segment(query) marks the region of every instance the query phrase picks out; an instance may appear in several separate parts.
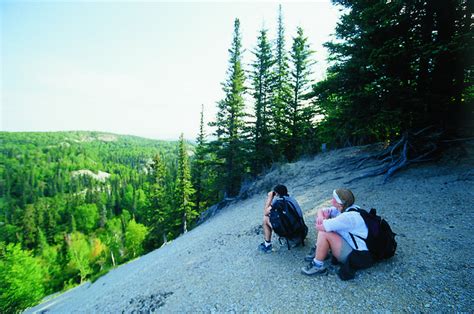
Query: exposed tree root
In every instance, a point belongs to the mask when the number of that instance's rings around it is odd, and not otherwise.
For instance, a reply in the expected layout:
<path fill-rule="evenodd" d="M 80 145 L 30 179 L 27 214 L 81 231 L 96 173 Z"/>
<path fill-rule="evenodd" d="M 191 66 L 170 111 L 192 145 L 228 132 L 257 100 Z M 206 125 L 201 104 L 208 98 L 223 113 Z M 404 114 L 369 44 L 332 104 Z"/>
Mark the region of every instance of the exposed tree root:
<path fill-rule="evenodd" d="M 441 138 L 442 132 L 438 131 L 431 131 L 432 127 L 428 127 L 416 132 L 408 132 L 404 133 L 400 140 L 390 145 L 381 151 L 351 160 L 350 163 L 353 164 L 355 169 L 361 169 L 363 165 L 367 167 L 374 166 L 374 163 L 367 165 L 368 160 L 376 160 L 375 166 L 379 166 L 378 168 L 345 182 L 347 184 L 364 178 L 383 175 L 385 184 L 394 173 L 412 164 L 422 162 L 430 161 L 435 159 L 439 150 L 439 145 Z"/>

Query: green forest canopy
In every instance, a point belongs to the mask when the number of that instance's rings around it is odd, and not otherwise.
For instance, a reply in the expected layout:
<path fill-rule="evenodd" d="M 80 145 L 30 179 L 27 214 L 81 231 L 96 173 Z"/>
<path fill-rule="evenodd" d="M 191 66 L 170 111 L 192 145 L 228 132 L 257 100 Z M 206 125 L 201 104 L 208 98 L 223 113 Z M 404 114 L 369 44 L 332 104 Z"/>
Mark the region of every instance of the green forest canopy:
<path fill-rule="evenodd" d="M 165 241 L 185 232 L 188 224 L 192 225 L 196 216 L 195 211 L 182 206 L 184 190 L 190 185 L 188 155 L 192 153 L 192 146 L 181 138 L 179 142 L 168 142 L 97 132 L 11 133 L 1 132 L 0 231 L 0 267 L 3 279 L 0 303 L 2 310 L 13 311 L 33 304 L 45 295 L 69 287 L 105 272 L 110 268 L 158 247 Z M 20 280 L 18 269 L 39 268 L 34 274 L 24 273 Z M 27 286 L 40 287 L 34 294 L 28 293 Z"/>

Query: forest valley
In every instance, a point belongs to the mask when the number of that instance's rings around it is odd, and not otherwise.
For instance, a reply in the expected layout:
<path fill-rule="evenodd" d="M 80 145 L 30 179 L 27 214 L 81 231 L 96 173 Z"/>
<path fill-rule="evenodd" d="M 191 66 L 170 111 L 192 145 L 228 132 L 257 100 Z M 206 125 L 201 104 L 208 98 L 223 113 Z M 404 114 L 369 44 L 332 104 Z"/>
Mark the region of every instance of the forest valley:
<path fill-rule="evenodd" d="M 183 139 L 178 142 L 168 142 L 93 132 L 21 133 L 2 133 L 0 135 L 2 143 L 1 217 L 0 233 L 2 309 L 15 309 L 22 305 L 7 303 L 16 298 L 40 298 L 47 294 L 69 288 L 88 279 L 99 276 L 112 267 L 129 260 L 158 247 L 186 230 L 186 219 L 192 222 L 198 213 L 192 203 L 178 205 L 183 189 L 191 185 L 178 180 L 190 181 L 188 157 L 192 150 L 188 150 Z M 12 281 L 29 288 L 12 289 Z M 21 295 L 9 295 L 8 290 Z"/>
<path fill-rule="evenodd" d="M 222 84 L 225 97 L 217 102 L 217 116 L 208 125 L 212 131 L 207 135 L 203 109 L 200 118 L 200 130 L 195 143 L 186 142 L 182 137 L 174 143 L 98 132 L 0 133 L 0 311 L 15 312 L 37 303 L 46 295 L 72 287 L 86 280 L 93 280 L 113 267 L 157 248 L 193 227 L 199 214 L 211 205 L 239 195 L 245 182 L 253 180 L 277 163 L 296 161 L 303 156 L 319 153 L 323 144 L 329 149 L 380 142 L 384 143 L 384 150 L 371 156 L 361 156 L 350 161 L 354 167 L 362 167 L 367 159 L 378 159 L 380 167 L 364 176 L 385 175 L 386 181 L 397 171 L 413 163 L 436 159 L 450 145 L 473 137 L 474 119 L 472 78 L 474 49 L 472 25 L 473 7 L 470 1 L 380 1 L 332 0 L 344 10 L 335 32 L 336 40 L 325 44 L 329 51 L 329 67 L 323 81 L 312 82 L 313 52 L 302 28 L 298 27 L 288 50 L 286 41 L 283 14 L 280 6 L 275 39 L 270 37 L 266 29 L 261 29 L 248 69 L 244 62 L 239 19 L 235 19 L 226 78 Z"/>

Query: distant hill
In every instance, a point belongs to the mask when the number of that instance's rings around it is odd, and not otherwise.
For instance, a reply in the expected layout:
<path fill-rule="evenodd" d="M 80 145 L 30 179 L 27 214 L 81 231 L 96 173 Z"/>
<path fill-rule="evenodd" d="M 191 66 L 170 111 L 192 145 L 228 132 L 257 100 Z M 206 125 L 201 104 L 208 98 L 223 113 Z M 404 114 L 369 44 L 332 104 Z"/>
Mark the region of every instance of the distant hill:
<path fill-rule="evenodd" d="M 87 283 L 26 311 L 32 313 L 47 311 L 51 313 L 78 312 L 82 313 L 101 312 L 274 312 L 470 312 L 474 307 L 473 249 L 474 237 L 471 231 L 474 211 L 469 201 L 474 195 L 474 144 L 468 143 L 464 146 L 453 150 L 436 163 L 418 165 L 398 173 L 384 185 L 381 177 L 365 178 L 348 184 L 344 183 L 375 167 L 375 162 L 367 162 L 363 169 L 356 169 L 347 162 L 352 158 L 367 153 L 371 147 L 357 147 L 333 151 L 305 160 L 277 167 L 248 187 L 245 199 L 238 199 L 223 208 L 212 218 L 165 246 L 115 269 L 93 283 Z M 328 276 L 310 278 L 300 274 L 300 270 L 305 264 L 303 258 L 315 240 L 314 217 L 318 208 L 329 205 L 332 189 L 346 186 L 354 191 L 357 204 L 365 208 L 376 207 L 380 215 L 388 220 L 397 234 L 398 248 L 393 258 L 358 273 L 353 281 L 342 281 L 336 276 L 337 266 L 331 266 Z M 263 238 L 261 226 L 263 201 L 267 191 L 278 182 L 287 185 L 291 194 L 300 202 L 310 231 L 305 246 L 289 250 L 273 238 L 274 250 L 271 254 L 262 254 L 256 250 Z"/>
<path fill-rule="evenodd" d="M 31 141 L 42 139 L 52 143 L 56 143 L 62 140 L 78 142 L 88 142 L 98 140 L 106 142 L 111 141 L 116 141 L 120 140 L 129 142 L 145 144 L 172 142 L 173 141 L 156 140 L 130 135 L 122 135 L 108 132 L 90 131 L 67 131 L 45 132 L 9 132 L 1 131 L 0 133 L 3 139 L 11 138 L 19 140 L 20 139 L 24 139 L 30 137 Z"/>

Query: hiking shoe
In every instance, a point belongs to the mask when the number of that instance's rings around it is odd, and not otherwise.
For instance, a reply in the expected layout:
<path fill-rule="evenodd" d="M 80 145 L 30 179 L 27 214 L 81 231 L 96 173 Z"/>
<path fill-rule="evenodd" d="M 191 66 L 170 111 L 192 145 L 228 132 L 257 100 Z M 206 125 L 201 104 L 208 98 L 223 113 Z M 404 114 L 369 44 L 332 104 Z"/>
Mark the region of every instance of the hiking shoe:
<path fill-rule="evenodd" d="M 323 274 L 327 272 L 327 269 L 325 265 L 319 266 L 318 266 L 313 262 L 315 261 L 311 261 L 309 264 L 301 269 L 302 274 L 304 274 L 310 276 L 316 275 Z"/>
<path fill-rule="evenodd" d="M 262 242 L 258 247 L 259 250 L 265 253 L 271 253 L 272 251 L 272 245 L 266 246 L 264 242 Z"/>

